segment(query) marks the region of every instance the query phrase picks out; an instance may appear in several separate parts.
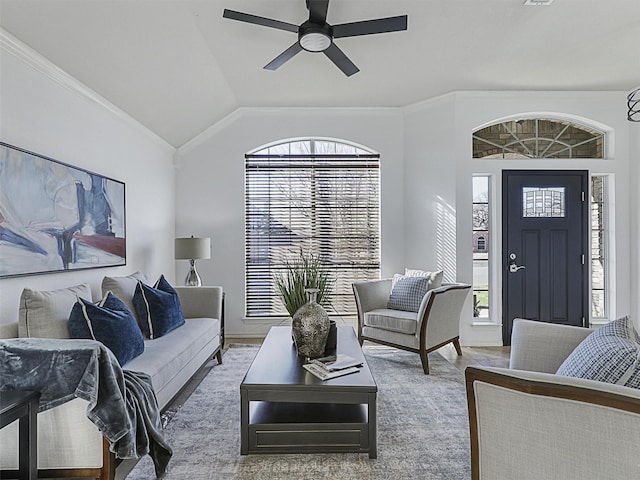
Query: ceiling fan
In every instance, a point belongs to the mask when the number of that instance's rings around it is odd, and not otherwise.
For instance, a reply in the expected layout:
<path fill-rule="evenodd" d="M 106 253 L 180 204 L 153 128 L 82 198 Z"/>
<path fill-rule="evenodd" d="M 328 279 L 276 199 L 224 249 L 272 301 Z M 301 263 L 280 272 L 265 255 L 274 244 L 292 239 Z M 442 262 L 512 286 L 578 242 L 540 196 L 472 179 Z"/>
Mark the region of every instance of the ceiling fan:
<path fill-rule="evenodd" d="M 306 5 L 309 12 L 309 19 L 298 26 L 290 23 L 226 9 L 225 9 L 222 17 L 291 32 L 298 34 L 298 40 L 263 68 L 269 70 L 276 70 L 302 50 L 310 52 L 322 52 L 347 76 L 351 76 L 359 71 L 358 67 L 342 52 L 333 39 L 407 30 L 407 15 L 332 25 L 326 22 L 329 0 L 306 0 Z"/>

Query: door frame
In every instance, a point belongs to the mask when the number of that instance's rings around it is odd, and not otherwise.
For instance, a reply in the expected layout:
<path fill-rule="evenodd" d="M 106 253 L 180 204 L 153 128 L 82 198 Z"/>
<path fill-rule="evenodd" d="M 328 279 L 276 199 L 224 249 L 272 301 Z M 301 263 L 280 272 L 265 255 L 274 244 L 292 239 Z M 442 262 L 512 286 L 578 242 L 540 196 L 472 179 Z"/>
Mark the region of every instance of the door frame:
<path fill-rule="evenodd" d="M 501 307 L 502 315 L 502 333 L 503 345 L 510 345 L 511 331 L 513 322 L 507 318 L 508 313 L 507 304 L 507 288 L 509 277 L 508 239 L 507 218 L 507 211 L 505 204 L 507 200 L 506 183 L 506 174 L 547 176 L 570 175 L 582 175 L 582 212 L 583 220 L 581 226 L 582 248 L 584 255 L 582 282 L 583 297 L 582 302 L 582 327 L 588 327 L 590 320 L 589 300 L 590 296 L 590 266 L 591 256 L 589 247 L 590 217 L 589 213 L 590 197 L 590 171 L 583 169 L 570 170 L 564 169 L 560 170 L 510 169 L 501 169 L 501 227 L 502 239 L 500 264 L 502 272 Z"/>

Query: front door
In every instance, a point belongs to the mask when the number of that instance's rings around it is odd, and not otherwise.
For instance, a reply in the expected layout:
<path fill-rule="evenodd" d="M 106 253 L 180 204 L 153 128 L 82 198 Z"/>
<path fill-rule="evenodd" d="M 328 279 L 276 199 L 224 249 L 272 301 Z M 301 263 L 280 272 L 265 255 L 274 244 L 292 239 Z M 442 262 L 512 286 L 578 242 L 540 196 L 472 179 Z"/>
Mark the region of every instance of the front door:
<path fill-rule="evenodd" d="M 588 290 L 587 273 L 588 195 L 588 171 L 523 171 L 503 171 L 503 250 L 502 255 L 503 277 L 503 344 L 511 345 L 511 331 L 514 318 L 524 318 L 553 323 L 580 326 L 586 326 Z"/>

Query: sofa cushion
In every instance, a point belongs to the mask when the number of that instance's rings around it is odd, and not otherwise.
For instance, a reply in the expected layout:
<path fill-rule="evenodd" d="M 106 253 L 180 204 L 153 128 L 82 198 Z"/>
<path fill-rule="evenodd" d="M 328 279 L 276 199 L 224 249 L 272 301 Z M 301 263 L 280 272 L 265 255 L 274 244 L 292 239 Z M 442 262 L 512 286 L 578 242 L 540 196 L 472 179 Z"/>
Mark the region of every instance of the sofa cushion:
<path fill-rule="evenodd" d="M 388 309 L 416 312 L 419 310 L 421 302 L 429 288 L 429 285 L 431 281 L 431 277 L 410 277 L 397 274 L 394 277 L 396 281 L 392 288 L 391 294 L 387 304 Z"/>
<path fill-rule="evenodd" d="M 22 291 L 19 309 L 18 333 L 20 337 L 53 338 L 69 338 L 68 321 L 71 310 L 79 297 L 91 299 L 91 290 L 88 282 L 72 287 L 49 291 L 39 291 L 26 288 Z"/>
<path fill-rule="evenodd" d="M 411 335 L 415 334 L 417 329 L 417 323 L 416 314 L 413 312 L 385 309 L 377 309 L 365 313 L 364 318 L 364 324 L 368 326 Z"/>
<path fill-rule="evenodd" d="M 139 318 L 141 322 L 140 326 L 145 336 L 150 339 L 158 338 L 180 326 L 185 322 L 179 298 L 177 293 L 162 274 L 159 279 L 152 287 L 139 281 L 133 297 L 133 303 Z"/>
<path fill-rule="evenodd" d="M 556 372 L 559 375 L 582 378 L 627 386 L 634 388 L 640 388 L 640 338 L 628 316 L 613 321 L 597 329 L 581 342 L 562 364 Z"/>
<path fill-rule="evenodd" d="M 117 297 L 131 310 L 138 321 L 138 324 L 141 325 L 141 319 L 138 318 L 133 304 L 133 298 L 138 281 L 149 283 L 145 275 L 139 271 L 138 271 L 128 276 L 116 277 L 112 277 L 104 276 L 102 283 L 102 294 L 104 297 L 109 290 Z"/>
<path fill-rule="evenodd" d="M 144 354 L 134 359 L 127 365 L 127 369 L 144 372 L 150 375 L 161 409 L 169 399 L 163 390 L 176 376 L 183 375 L 182 371 L 191 360 L 216 337 L 219 331 L 219 320 L 207 318 L 194 318 L 186 321 L 185 325 L 155 340 L 145 340 L 145 350 Z"/>
<path fill-rule="evenodd" d="M 110 291 L 97 305 L 80 297 L 72 309 L 69 319 L 68 326 L 69 333 L 71 338 L 98 340 L 113 352 L 120 365 L 124 365 L 144 351 L 144 339 L 135 319 L 132 313 L 121 300 L 114 296 Z"/>

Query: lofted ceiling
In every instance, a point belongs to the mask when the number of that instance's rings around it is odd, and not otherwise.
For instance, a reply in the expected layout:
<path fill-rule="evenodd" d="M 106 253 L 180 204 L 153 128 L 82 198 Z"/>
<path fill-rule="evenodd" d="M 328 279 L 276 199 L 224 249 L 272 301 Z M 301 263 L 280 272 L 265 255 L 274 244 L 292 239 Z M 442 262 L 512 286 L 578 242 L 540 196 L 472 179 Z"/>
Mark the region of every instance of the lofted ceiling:
<path fill-rule="evenodd" d="M 177 148 L 239 107 L 401 107 L 457 90 L 629 90 L 640 83 L 640 0 L 556 0 L 548 6 L 523 6 L 524 0 L 330 0 L 327 21 L 332 24 L 408 14 L 408 31 L 338 39 L 336 43 L 361 70 L 351 77 L 346 77 L 324 55 L 302 52 L 275 72 L 261 69 L 296 40 L 296 34 L 221 18 L 225 7 L 298 25 L 309 17 L 303 0 L 0 0 L 0 26 Z"/>

